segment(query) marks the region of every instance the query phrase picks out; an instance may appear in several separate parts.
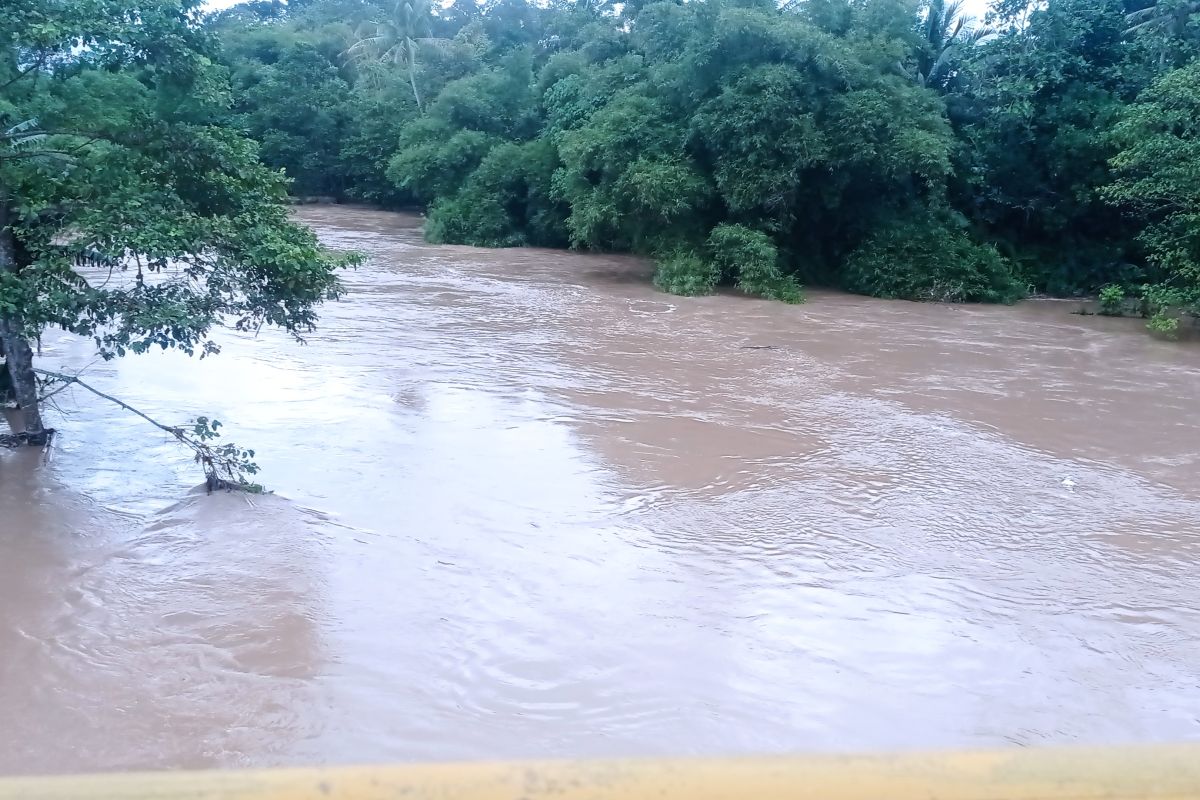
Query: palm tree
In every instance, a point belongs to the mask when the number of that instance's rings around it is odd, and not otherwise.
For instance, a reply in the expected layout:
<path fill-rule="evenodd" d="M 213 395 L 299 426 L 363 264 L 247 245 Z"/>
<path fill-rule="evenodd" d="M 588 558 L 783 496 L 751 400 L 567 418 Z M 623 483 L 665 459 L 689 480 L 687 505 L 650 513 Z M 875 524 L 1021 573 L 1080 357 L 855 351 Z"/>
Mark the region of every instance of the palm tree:
<path fill-rule="evenodd" d="M 1148 33 L 1157 31 L 1165 35 L 1166 39 L 1163 43 L 1159 56 L 1160 68 L 1166 65 L 1169 46 L 1169 40 L 1182 38 L 1191 17 L 1200 12 L 1200 0 L 1183 0 L 1179 2 L 1162 2 L 1155 0 L 1150 6 L 1132 12 L 1126 15 L 1127 29 L 1126 34 Z"/>
<path fill-rule="evenodd" d="M 928 87 L 944 87 L 954 72 L 954 62 L 959 52 L 976 44 L 995 32 L 986 26 L 972 26 L 973 18 L 963 13 L 963 0 L 930 0 L 925 14 L 918 27 L 923 46 L 917 52 L 914 78 L 920 85 Z"/>
<path fill-rule="evenodd" d="M 1182 3 L 1155 3 L 1146 8 L 1134 11 L 1126 15 L 1126 20 L 1129 26 L 1126 30 L 1127 33 L 1134 33 L 1144 30 L 1161 29 L 1173 36 L 1181 36 L 1192 14 L 1200 13 L 1200 0 L 1190 0 Z"/>
<path fill-rule="evenodd" d="M 431 9 L 430 0 L 395 0 L 391 13 L 382 20 L 364 23 L 358 32 L 359 39 L 345 53 L 351 57 L 383 63 L 389 63 L 406 69 L 417 107 L 422 108 L 421 96 L 415 80 L 418 50 L 421 45 L 441 41 L 429 37 Z"/>

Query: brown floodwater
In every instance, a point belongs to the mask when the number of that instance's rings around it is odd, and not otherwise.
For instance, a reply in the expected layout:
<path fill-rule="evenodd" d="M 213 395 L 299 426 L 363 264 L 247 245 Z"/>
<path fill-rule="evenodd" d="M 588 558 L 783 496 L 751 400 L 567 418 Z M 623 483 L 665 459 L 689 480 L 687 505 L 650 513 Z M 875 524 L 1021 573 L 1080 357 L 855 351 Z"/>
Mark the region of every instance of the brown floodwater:
<path fill-rule="evenodd" d="M 304 347 L 279 334 L 222 335 L 223 354 L 197 362 L 171 352 L 98 363 L 84 342 L 48 335 L 41 363 L 87 373 L 93 383 L 169 423 L 208 413 L 226 422 L 229 439 L 255 447 L 273 496 L 200 495 L 197 471 L 184 452 L 144 422 L 78 390 L 58 395 L 60 440 L 48 465 L 34 452 L 0 452 L 0 773 L 560 756 L 695 755 L 1200 739 L 1200 348 L 1155 341 L 1134 321 L 1072 316 L 1072 303 L 1030 302 L 1013 308 L 924 305 L 814 292 L 802 307 L 727 295 L 685 300 L 654 292 L 639 260 L 525 249 L 498 251 L 424 245 L 414 217 L 330 206 L 298 212 L 329 243 L 369 255 Z"/>

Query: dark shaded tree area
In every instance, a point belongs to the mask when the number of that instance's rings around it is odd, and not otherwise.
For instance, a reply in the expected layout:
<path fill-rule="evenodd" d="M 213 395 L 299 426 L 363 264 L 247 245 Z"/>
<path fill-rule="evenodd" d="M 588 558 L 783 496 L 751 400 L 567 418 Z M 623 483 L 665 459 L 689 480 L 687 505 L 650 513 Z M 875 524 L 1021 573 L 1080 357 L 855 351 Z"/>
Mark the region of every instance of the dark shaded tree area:
<path fill-rule="evenodd" d="M 659 261 L 656 283 L 667 291 L 695 294 L 725 283 L 765 297 L 798 302 L 802 282 L 888 297 L 935 300 L 1009 302 L 1033 291 L 1064 295 L 1120 291 L 1142 298 L 1145 312 L 1171 318 L 1200 309 L 1200 122 L 1200 5 L 1172 0 L 1000 0 L 979 23 L 945 0 L 796 0 L 783 5 L 755 0 L 656 2 L 461 0 L 437 9 L 420 0 L 295 0 L 245 4 L 209 19 L 233 79 L 235 120 L 260 142 L 263 160 L 288 172 L 296 194 L 424 207 L 430 240 L 488 246 L 542 245 L 639 252 Z"/>

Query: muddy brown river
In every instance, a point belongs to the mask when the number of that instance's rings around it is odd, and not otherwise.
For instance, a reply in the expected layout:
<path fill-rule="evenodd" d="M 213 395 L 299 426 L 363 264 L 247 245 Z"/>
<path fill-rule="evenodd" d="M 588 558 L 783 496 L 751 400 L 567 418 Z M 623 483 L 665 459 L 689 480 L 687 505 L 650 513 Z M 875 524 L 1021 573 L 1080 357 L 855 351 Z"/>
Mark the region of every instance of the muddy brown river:
<path fill-rule="evenodd" d="M 1134 321 L 1072 316 L 1072 303 L 1032 302 L 1012 308 L 921 305 L 814 292 L 802 307 L 726 295 L 688 300 L 654 292 L 636 259 L 529 250 L 493 251 L 423 245 L 413 217 L 345 208 L 304 208 L 299 213 L 329 243 L 369 254 L 305 347 L 277 334 L 221 336 L 223 354 L 200 362 L 169 353 L 98 363 L 84 342 L 47 336 L 42 365 L 85 371 L 94 384 L 171 423 L 204 413 L 225 421 L 229 439 L 255 447 L 273 496 L 198 495 L 198 471 L 181 450 L 144 422 L 82 392 L 60 394 L 59 443 L 48 465 L 34 452 L 0 452 L 0 773 L 564 756 L 692 755 L 1200 740 L 1200 347 L 1154 341 Z"/>

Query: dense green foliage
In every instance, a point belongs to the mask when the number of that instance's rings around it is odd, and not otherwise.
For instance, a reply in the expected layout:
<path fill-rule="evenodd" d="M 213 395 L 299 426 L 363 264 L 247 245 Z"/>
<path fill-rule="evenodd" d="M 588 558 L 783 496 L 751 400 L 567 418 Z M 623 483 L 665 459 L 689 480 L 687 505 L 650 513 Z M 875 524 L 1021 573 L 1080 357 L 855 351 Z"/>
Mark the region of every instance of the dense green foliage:
<path fill-rule="evenodd" d="M 433 7 L 416 0 L 298 0 L 244 5 L 211 20 L 234 74 L 239 120 L 263 145 L 263 158 L 289 172 L 296 192 L 427 208 L 430 240 L 488 246 L 539 245 L 646 253 L 659 263 L 658 286 L 693 295 L 726 283 L 752 294 L 797 302 L 802 281 L 890 297 L 935 300 L 1009 302 L 1029 292 L 1088 294 L 1111 285 L 1157 311 L 1195 309 L 1197 286 L 1196 56 L 1200 51 L 1200 5 L 1163 0 L 998 0 L 985 23 L 968 19 L 957 2 L 902 0 L 696 0 L 622 4 L 504 0 Z"/>
<path fill-rule="evenodd" d="M 750 294 L 796 303 L 802 301 L 802 292 L 794 277 L 783 273 L 780 268 L 778 249 L 767 234 L 737 224 L 722 224 L 715 227 L 709 237 L 707 244 L 711 262 L 718 270 L 719 278 L 734 282 L 738 288 Z"/>
<path fill-rule="evenodd" d="M 231 98 L 226 70 L 214 61 L 216 45 L 189 3 L 171 0 L 12 0 L 0 7 L 0 295 L 0 354 L 6 356 L 12 391 L 25 413 L 26 431 L 35 437 L 41 432 L 29 342 L 50 325 L 93 339 L 99 354 L 107 358 L 156 347 L 213 353 L 210 329 L 225 322 L 246 330 L 273 324 L 298 334 L 313 328 L 318 304 L 338 291 L 335 269 L 344 261 L 322 251 L 310 230 L 289 222 L 285 178 L 259 162 L 260 146 L 229 125 Z M 322 168 L 306 151 L 309 136 L 325 131 L 327 120 L 314 117 L 264 144 L 268 151 L 311 173 Z M 302 51 L 287 57 L 313 79 L 300 88 L 314 109 L 324 109 L 330 94 L 317 92 L 324 75 Z"/>
<path fill-rule="evenodd" d="M 720 279 L 720 270 L 714 263 L 701 257 L 693 251 L 677 250 L 666 254 L 658 259 L 654 280 L 654 284 L 665 291 L 686 296 L 702 295 L 711 293 Z"/>
<path fill-rule="evenodd" d="M 1011 302 L 1021 296 L 1023 290 L 1012 275 L 1006 262 L 992 246 L 978 244 L 954 224 L 921 216 L 890 221 L 871 234 L 862 246 L 849 255 L 845 269 L 846 286 L 853 291 L 888 298 L 951 302 L 977 301 L 988 302 Z"/>
<path fill-rule="evenodd" d="M 1162 318 L 1178 308 L 1200 316 L 1200 61 L 1188 66 L 1163 75 L 1129 107 L 1114 134 L 1120 148 L 1112 163 L 1118 178 L 1106 188 L 1108 197 L 1135 210 L 1145 223 L 1139 238 L 1148 260 L 1165 277 L 1161 283 L 1144 288 L 1148 308 L 1158 318 L 1160 330 L 1174 328 Z"/>
<path fill-rule="evenodd" d="M 299 329 L 311 324 L 312 304 L 333 289 L 327 262 L 307 236 L 286 224 L 280 200 L 284 186 L 257 162 L 285 171 L 293 194 L 425 209 L 430 240 L 486 246 L 536 245 L 645 253 L 660 265 L 657 284 L 670 291 L 703 294 L 724 283 L 750 294 L 796 302 L 803 282 L 909 299 L 1008 302 L 1030 292 L 1118 295 L 1151 314 L 1177 316 L 1200 307 L 1200 94 L 1200 5 L 1172 0 L 997 0 L 984 25 L 947 0 L 675 0 L 627 3 L 509 0 L 431 4 L 420 0 L 256 0 L 206 17 L 177 0 L 16 0 L 0 14 L 7 50 L 0 68 L 3 190 L 25 257 L 39 266 L 3 287 L 10 317 L 19 306 L 27 329 L 53 323 L 96 336 L 106 353 L 151 345 L 196 347 L 219 311 Z M 204 290 L 184 292 L 142 280 L 135 289 L 83 287 L 75 267 L 85 247 L 94 264 L 121 263 L 137 252 L 145 274 L 172 264 L 208 277 Z M 155 316 L 132 312 L 153 298 Z"/>

